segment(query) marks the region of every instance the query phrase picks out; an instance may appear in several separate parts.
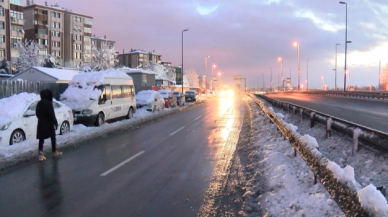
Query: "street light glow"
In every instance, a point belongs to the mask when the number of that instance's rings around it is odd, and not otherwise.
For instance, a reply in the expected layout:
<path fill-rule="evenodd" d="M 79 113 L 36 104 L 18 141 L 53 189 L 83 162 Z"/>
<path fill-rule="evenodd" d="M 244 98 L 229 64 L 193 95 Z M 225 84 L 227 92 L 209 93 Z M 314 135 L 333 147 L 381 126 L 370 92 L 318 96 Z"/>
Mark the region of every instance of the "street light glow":
<path fill-rule="evenodd" d="M 216 65 L 214 63 L 213 68 L 216 68 Z"/>
<path fill-rule="evenodd" d="M 296 48 L 298 46 L 298 42 L 294 42 L 293 44 Z"/>
<path fill-rule="evenodd" d="M 221 76 L 221 72 L 218 72 L 218 75 Z"/>
<path fill-rule="evenodd" d="M 278 57 L 278 61 L 281 61 L 283 59 L 280 57 Z"/>

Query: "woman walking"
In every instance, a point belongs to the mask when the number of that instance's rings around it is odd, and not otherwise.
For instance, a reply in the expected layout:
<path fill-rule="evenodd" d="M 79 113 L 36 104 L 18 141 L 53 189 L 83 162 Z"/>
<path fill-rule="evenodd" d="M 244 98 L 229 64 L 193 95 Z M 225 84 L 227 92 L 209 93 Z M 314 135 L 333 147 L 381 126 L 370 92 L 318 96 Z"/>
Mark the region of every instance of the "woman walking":
<path fill-rule="evenodd" d="M 55 157 L 60 155 L 63 153 L 56 150 L 56 134 L 55 132 L 58 126 L 57 120 L 55 114 L 52 102 L 53 100 L 52 92 L 47 89 L 40 91 L 41 100 L 38 103 L 36 107 L 36 115 L 38 119 L 37 132 L 37 139 L 39 139 L 39 161 L 43 161 L 46 160 L 43 153 L 43 149 L 44 139 L 51 138 L 52 147 L 52 151 Z"/>

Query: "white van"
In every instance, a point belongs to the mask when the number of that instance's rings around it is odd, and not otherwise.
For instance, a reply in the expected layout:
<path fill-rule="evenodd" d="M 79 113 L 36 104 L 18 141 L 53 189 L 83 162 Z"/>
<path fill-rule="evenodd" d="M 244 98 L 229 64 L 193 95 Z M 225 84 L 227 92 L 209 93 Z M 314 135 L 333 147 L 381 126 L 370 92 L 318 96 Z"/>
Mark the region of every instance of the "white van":
<path fill-rule="evenodd" d="M 111 70 L 97 72 L 81 73 L 77 75 L 69 82 L 69 86 L 60 98 L 62 102 L 72 108 L 74 116 L 74 122 L 86 125 L 94 125 L 99 126 L 108 120 L 124 117 L 128 119 L 132 118 L 136 108 L 135 88 L 134 87 L 132 78 L 123 72 L 111 69 Z"/>

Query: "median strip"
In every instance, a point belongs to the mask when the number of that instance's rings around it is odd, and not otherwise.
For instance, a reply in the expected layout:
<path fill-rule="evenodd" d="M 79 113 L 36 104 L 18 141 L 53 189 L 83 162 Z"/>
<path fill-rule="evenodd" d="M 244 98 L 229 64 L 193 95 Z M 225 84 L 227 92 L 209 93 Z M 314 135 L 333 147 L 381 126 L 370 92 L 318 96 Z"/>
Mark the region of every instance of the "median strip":
<path fill-rule="evenodd" d="M 128 159 L 124 161 L 112 168 L 101 174 L 100 176 L 105 176 L 116 170 L 132 160 L 141 155 L 146 151 L 142 151 L 140 152 Z"/>

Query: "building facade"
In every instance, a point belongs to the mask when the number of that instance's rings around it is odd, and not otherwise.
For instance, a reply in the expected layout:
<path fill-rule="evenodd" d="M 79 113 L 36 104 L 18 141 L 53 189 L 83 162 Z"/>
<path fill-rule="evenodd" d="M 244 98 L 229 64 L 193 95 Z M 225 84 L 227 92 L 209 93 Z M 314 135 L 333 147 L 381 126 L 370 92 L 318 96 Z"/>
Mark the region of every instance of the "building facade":
<path fill-rule="evenodd" d="M 64 19 L 65 11 L 57 5 L 50 6 L 46 4 L 47 5 L 39 5 L 34 4 L 28 5 L 24 8 L 24 17 L 25 21 L 24 25 L 25 37 L 30 40 L 33 40 L 37 42 L 39 46 L 39 55 L 45 55 L 49 54 L 54 57 L 59 65 L 63 65 L 64 47 L 65 49 L 64 38 Z"/>
<path fill-rule="evenodd" d="M 131 51 L 127 52 L 122 52 L 124 53 L 118 55 L 119 65 L 120 66 L 125 66 L 131 68 L 133 68 L 142 67 L 147 60 L 155 62 L 160 64 L 161 62 L 161 57 L 162 55 L 157 54 L 153 51 L 154 52 L 150 52 L 145 50 L 135 50 L 131 49 Z"/>
<path fill-rule="evenodd" d="M 92 47 L 94 47 L 99 50 L 104 46 L 106 45 L 107 47 L 111 49 L 114 48 L 115 42 L 115 41 L 107 39 L 105 35 L 104 38 L 99 37 L 95 35 L 94 35 L 92 36 L 91 37 L 91 41 Z"/>
<path fill-rule="evenodd" d="M 91 61 L 91 42 L 93 17 L 69 11 L 65 11 L 65 51 L 64 62 L 72 62 L 77 65 L 90 65 Z"/>

